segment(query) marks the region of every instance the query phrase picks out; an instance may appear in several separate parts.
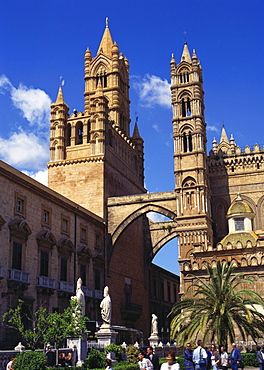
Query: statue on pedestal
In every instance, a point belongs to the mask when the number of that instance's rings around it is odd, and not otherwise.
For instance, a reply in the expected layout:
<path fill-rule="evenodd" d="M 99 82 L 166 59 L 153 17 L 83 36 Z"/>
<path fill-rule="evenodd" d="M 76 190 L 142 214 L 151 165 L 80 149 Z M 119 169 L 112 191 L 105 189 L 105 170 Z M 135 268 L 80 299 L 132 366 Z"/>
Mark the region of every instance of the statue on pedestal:
<path fill-rule="evenodd" d="M 151 336 L 157 336 L 158 334 L 158 317 L 154 314 L 152 314 L 151 330 Z"/>
<path fill-rule="evenodd" d="M 107 285 L 104 289 L 104 297 L 100 304 L 101 312 L 101 316 L 103 321 L 103 325 L 105 326 L 109 326 L 110 327 L 111 322 L 112 308 L 111 299 L 109 293 L 109 289 Z"/>
<path fill-rule="evenodd" d="M 82 280 L 80 277 L 77 281 L 76 288 L 76 296 L 72 296 L 71 299 L 73 300 L 75 299 L 77 301 L 78 305 L 82 307 L 81 314 L 83 316 L 85 316 L 85 298 L 84 294 L 82 290 Z"/>

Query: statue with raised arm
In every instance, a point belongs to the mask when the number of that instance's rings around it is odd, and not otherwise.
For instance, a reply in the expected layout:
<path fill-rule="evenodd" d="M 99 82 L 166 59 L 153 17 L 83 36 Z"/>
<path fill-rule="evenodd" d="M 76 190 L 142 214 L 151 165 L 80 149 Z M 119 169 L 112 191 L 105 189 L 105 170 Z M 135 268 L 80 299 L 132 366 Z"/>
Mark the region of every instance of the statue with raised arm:
<path fill-rule="evenodd" d="M 80 307 L 81 305 L 81 312 L 82 316 L 85 316 L 85 297 L 82 288 L 82 280 L 80 277 L 77 281 L 76 288 L 76 296 L 72 296 L 71 299 L 76 299 L 77 302 Z"/>
<path fill-rule="evenodd" d="M 109 289 L 107 285 L 104 289 L 104 297 L 100 305 L 101 311 L 101 315 L 103 322 L 103 324 L 107 324 L 107 326 L 110 326 L 111 322 L 112 309 L 111 300 L 109 293 Z"/>
<path fill-rule="evenodd" d="M 151 336 L 157 336 L 158 334 L 158 317 L 154 314 L 152 314 L 151 330 Z"/>

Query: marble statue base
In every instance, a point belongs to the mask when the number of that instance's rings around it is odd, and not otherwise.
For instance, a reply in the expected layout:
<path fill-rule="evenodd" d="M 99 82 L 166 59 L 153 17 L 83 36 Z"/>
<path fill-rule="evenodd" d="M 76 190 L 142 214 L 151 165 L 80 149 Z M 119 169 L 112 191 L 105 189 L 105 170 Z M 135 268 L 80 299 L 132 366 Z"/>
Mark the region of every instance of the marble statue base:
<path fill-rule="evenodd" d="M 102 324 L 99 330 L 96 334 L 96 335 L 99 345 L 104 346 L 104 347 L 109 345 L 112 344 L 116 344 L 116 338 L 118 333 L 113 330 L 110 325 L 104 324 Z"/>
<path fill-rule="evenodd" d="M 160 341 L 160 337 L 157 335 L 152 335 L 148 338 L 150 346 L 154 347 L 158 346 L 158 345 Z"/>
<path fill-rule="evenodd" d="M 85 335 L 80 338 L 67 338 L 67 347 L 75 350 L 77 355 L 75 360 L 76 364 L 75 366 L 82 366 L 84 362 L 84 361 L 87 357 L 87 335 L 86 337 Z M 77 363 L 76 361 L 77 359 Z"/>

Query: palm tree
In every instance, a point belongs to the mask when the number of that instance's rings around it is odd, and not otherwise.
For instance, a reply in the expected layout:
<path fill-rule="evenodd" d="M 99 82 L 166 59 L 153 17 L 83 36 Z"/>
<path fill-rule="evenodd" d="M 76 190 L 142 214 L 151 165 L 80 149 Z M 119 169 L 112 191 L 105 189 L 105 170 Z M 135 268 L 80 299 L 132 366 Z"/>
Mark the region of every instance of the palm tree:
<path fill-rule="evenodd" d="M 169 315 L 173 315 L 171 326 L 171 337 L 176 340 L 179 345 L 183 345 L 187 341 L 196 340 L 198 336 L 205 342 L 216 342 L 220 345 L 228 346 L 228 339 L 231 343 L 235 341 L 235 332 L 239 332 L 244 341 L 249 334 L 254 341 L 258 338 L 263 337 L 264 327 L 264 315 L 259 311 L 260 306 L 264 309 L 264 301 L 259 294 L 252 290 L 248 289 L 240 289 L 242 284 L 254 284 L 253 280 L 243 277 L 243 273 L 232 274 L 235 266 L 225 263 L 218 262 L 215 268 L 206 267 L 209 278 L 209 282 L 194 275 L 193 276 L 196 280 L 188 289 L 178 302 L 175 303 Z"/>

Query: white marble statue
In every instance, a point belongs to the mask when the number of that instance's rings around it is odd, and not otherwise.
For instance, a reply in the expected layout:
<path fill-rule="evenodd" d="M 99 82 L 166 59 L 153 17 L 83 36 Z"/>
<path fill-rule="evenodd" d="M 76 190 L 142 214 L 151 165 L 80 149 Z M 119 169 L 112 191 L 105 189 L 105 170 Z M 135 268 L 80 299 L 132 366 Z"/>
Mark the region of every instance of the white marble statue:
<path fill-rule="evenodd" d="M 100 305 L 101 311 L 101 315 L 103 322 L 103 324 L 107 324 L 109 327 L 111 323 L 112 309 L 111 299 L 109 293 L 109 289 L 107 285 L 104 289 L 104 297 Z"/>
<path fill-rule="evenodd" d="M 151 329 L 151 336 L 157 336 L 158 334 L 158 317 L 154 314 L 152 314 Z"/>
<path fill-rule="evenodd" d="M 72 296 L 71 299 L 76 299 L 79 305 L 81 305 L 82 310 L 81 311 L 82 316 L 85 316 L 85 298 L 84 294 L 82 290 L 82 280 L 80 277 L 77 281 L 76 288 L 76 296 Z"/>

